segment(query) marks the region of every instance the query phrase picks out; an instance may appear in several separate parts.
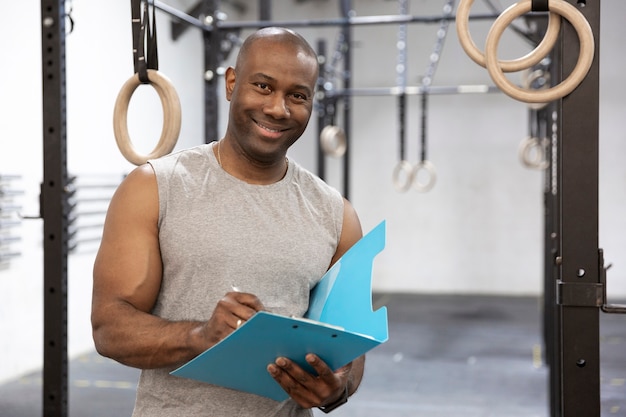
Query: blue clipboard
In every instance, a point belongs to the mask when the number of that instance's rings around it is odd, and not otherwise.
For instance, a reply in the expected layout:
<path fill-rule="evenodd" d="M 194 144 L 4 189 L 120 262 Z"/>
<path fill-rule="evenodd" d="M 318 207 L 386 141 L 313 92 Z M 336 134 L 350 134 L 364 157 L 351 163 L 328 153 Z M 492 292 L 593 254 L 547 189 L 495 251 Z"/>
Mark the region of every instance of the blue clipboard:
<path fill-rule="evenodd" d="M 372 269 L 374 257 L 385 248 L 385 221 L 383 221 L 348 250 L 322 278 L 311 293 L 309 309 L 303 318 L 287 317 L 266 312 L 259 312 L 235 331 L 218 343 L 171 373 L 176 376 L 189 378 L 270 398 L 279 401 L 287 400 L 288 396 L 282 388 L 269 374 L 265 368 L 279 356 L 287 357 L 310 372 L 315 372 L 304 359 L 307 353 L 315 353 L 333 369 L 339 368 L 388 340 L 388 324 L 386 306 L 374 312 L 372 308 Z"/>

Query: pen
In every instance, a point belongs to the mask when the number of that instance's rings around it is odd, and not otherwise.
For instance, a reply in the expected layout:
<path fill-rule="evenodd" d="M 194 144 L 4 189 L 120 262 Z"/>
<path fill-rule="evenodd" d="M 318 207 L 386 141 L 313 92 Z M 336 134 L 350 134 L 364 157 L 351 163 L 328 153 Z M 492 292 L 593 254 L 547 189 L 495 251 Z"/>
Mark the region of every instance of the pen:
<path fill-rule="evenodd" d="M 236 292 L 241 292 L 240 290 L 237 286 L 233 285 L 231 285 L 232 290 Z M 238 319 L 236 325 L 236 329 L 237 329 L 241 326 L 242 322 L 242 320 L 240 319 Z"/>

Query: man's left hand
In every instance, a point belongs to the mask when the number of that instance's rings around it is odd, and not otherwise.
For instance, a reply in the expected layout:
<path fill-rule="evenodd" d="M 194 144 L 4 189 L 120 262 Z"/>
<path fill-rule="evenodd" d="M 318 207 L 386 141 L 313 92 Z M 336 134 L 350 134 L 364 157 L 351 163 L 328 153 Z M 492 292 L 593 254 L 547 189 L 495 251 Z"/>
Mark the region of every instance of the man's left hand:
<path fill-rule="evenodd" d="M 317 356 L 313 354 L 308 354 L 305 359 L 317 373 L 317 375 L 310 374 L 288 358 L 280 357 L 273 363 L 268 365 L 267 369 L 270 374 L 282 387 L 294 401 L 304 408 L 320 407 L 337 401 L 345 392 L 349 379 L 352 363 L 347 364 L 334 372 Z"/>

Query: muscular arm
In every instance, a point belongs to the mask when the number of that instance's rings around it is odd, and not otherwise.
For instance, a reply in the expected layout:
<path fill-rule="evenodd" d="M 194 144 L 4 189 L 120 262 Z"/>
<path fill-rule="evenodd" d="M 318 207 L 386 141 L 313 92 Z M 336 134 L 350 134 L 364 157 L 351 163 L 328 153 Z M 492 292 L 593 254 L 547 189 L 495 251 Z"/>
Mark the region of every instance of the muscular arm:
<path fill-rule="evenodd" d="M 145 368 L 169 367 L 178 365 L 194 357 L 223 338 L 234 329 L 238 318 L 246 320 L 261 307 L 255 296 L 242 293 L 229 293 L 219 303 L 209 322 L 180 321 L 175 323 L 150 314 L 160 290 L 162 275 L 162 262 L 160 254 L 157 225 L 159 208 L 156 178 L 150 165 L 144 165 L 133 171 L 122 183 L 113 197 L 107 215 L 101 245 L 95 261 L 93 274 L 92 321 L 93 336 L 97 352 L 132 367 Z"/>

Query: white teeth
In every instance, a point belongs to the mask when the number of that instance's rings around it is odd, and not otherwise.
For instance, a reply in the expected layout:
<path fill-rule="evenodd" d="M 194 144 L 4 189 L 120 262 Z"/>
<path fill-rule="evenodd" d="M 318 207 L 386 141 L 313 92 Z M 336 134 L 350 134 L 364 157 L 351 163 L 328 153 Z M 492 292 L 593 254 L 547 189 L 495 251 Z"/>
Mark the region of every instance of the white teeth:
<path fill-rule="evenodd" d="M 277 133 L 281 131 L 280 130 L 274 129 L 269 128 L 261 124 L 258 124 L 259 127 L 263 128 L 263 129 L 273 133 Z"/>

